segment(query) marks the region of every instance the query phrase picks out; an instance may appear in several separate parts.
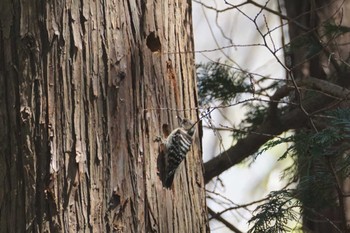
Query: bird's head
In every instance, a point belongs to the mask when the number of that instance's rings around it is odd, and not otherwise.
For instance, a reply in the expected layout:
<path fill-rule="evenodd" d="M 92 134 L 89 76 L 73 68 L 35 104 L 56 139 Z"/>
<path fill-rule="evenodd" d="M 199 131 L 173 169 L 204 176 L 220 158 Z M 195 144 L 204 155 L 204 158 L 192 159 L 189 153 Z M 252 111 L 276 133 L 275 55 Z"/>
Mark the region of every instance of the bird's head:
<path fill-rule="evenodd" d="M 178 118 L 180 127 L 181 127 L 188 132 L 188 134 L 192 136 L 193 134 L 194 136 L 195 131 L 195 127 L 194 123 L 190 120 L 186 118 L 182 118 L 179 116 L 176 117 Z"/>

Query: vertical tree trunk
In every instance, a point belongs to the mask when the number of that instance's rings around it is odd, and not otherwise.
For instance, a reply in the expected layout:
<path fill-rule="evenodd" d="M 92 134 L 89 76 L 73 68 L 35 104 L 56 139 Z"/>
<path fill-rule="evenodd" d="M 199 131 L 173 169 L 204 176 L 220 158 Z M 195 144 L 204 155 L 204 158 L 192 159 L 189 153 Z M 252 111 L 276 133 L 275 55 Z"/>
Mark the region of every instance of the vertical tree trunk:
<path fill-rule="evenodd" d="M 167 122 L 172 128 L 177 126 L 175 118 L 177 114 L 197 120 L 196 103 L 196 87 L 194 66 L 191 9 L 191 1 L 176 0 L 162 1 L 113 0 L 109 1 L 23 1 L 1 0 L 0 5 L 0 219 L 0 232 L 76 232 L 208 232 L 199 139 L 197 134 L 192 148 L 176 177 L 172 189 L 164 189 L 157 174 L 157 159 L 160 147 L 153 139 L 161 133 L 161 125 Z"/>

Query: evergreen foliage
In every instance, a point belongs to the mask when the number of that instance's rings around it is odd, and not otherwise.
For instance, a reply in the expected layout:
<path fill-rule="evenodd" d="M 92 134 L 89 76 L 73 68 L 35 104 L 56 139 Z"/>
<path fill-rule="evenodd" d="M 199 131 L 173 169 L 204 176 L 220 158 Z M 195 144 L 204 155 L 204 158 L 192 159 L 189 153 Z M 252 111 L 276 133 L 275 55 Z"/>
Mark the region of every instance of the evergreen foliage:
<path fill-rule="evenodd" d="M 263 232 L 290 232 L 291 228 L 288 223 L 292 221 L 302 221 L 296 210 L 301 210 L 304 216 L 314 217 L 318 210 L 330 206 L 339 205 L 341 196 L 333 191 L 340 185 L 337 181 L 338 177 L 347 177 L 350 173 L 349 145 L 343 142 L 350 137 L 350 109 L 340 109 L 326 112 L 314 119 L 315 123 L 324 124 L 328 127 L 321 127 L 317 132 L 313 129 L 299 130 L 296 134 L 284 138 L 278 137 L 265 144 L 257 154 L 261 153 L 279 144 L 288 142 L 290 146 L 280 158 L 282 160 L 289 156 L 293 157 L 294 163 L 290 168 L 286 169 L 284 178 L 290 178 L 289 182 L 298 181 L 298 185 L 293 189 L 288 189 L 272 192 L 268 196 L 266 202 L 257 207 L 250 222 L 251 226 L 250 233 Z M 254 91 L 249 82 L 249 76 L 243 72 L 233 71 L 227 65 L 214 62 L 198 66 L 198 85 L 200 102 L 203 106 L 211 101 L 218 101 L 223 104 L 231 103 L 236 98 L 245 93 L 263 96 L 267 89 L 271 92 L 279 85 L 275 81 L 267 88 Z M 233 130 L 233 136 L 238 139 L 256 129 L 263 121 L 266 116 L 269 105 L 265 101 L 260 102 L 247 102 L 243 105 L 248 111 L 245 118 L 239 126 L 239 130 Z M 283 106 L 278 109 L 283 112 Z"/>
<path fill-rule="evenodd" d="M 294 198 L 294 190 L 283 190 L 279 191 L 271 192 L 268 196 L 267 202 L 257 207 L 255 211 L 256 213 L 249 222 L 254 226 L 250 229 L 249 233 L 259 233 L 263 232 L 270 233 L 289 232 L 292 228 L 288 226 L 288 221 L 293 220 L 298 221 L 299 219 L 297 208 L 301 207 L 300 206 L 300 202 Z"/>
<path fill-rule="evenodd" d="M 227 104 L 235 99 L 238 95 L 243 93 L 250 92 L 250 85 L 245 82 L 246 76 L 243 72 L 236 72 L 232 70 L 229 66 L 224 64 L 220 64 L 220 62 L 211 62 L 206 64 L 201 64 L 197 66 L 198 92 L 201 105 L 207 104 L 211 101 L 216 100 L 222 101 L 223 103 Z"/>

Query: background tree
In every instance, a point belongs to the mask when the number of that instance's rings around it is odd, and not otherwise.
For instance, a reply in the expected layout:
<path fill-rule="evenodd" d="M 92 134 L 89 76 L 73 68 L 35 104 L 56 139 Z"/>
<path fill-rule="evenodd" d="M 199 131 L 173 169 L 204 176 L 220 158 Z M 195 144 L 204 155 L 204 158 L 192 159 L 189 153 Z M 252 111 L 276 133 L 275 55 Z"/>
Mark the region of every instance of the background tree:
<path fill-rule="evenodd" d="M 226 57 L 227 62 L 214 61 L 199 66 L 198 72 L 200 101 L 204 109 L 202 116 L 214 130 L 228 130 L 232 132 L 237 143 L 205 163 L 205 182 L 207 183 L 231 167 L 278 144 L 285 142 L 292 143 L 281 159 L 291 154 L 295 164 L 285 172 L 291 183 L 298 181 L 298 187 L 287 186 L 284 190 L 271 193 L 255 211 L 251 220 L 251 232 L 282 232 L 290 230 L 287 224 L 289 220 L 300 221 L 296 210 L 301 209 L 303 216 L 303 231 L 308 232 L 349 232 L 348 180 L 349 168 L 348 154 L 349 122 L 349 60 L 350 42 L 349 31 L 349 2 L 336 0 L 322 1 L 302 1 L 278 1 L 277 9 L 271 8 L 272 1 L 267 1 L 261 4 L 257 1 L 244 1 L 240 3 L 225 0 L 225 6 L 221 8 L 199 1 L 195 1 L 207 9 L 214 11 L 217 17 L 224 12 L 237 11 L 255 26 L 260 41 L 256 44 L 235 44 L 234 42 L 219 49 L 253 46 L 266 48 L 285 71 L 285 77 L 270 77 L 251 72 L 236 64 L 234 57 Z M 244 120 L 237 126 L 223 125 L 215 128 L 210 117 L 214 110 L 242 104 L 248 111 Z M 218 213 L 211 211 L 211 216 L 227 225 L 221 215 L 227 211 L 240 208 L 234 205 Z M 279 26 L 271 26 L 266 17 L 267 13 L 278 15 L 281 21 Z M 280 48 L 272 35 L 278 30 L 283 30 L 282 45 Z M 280 134 L 292 130 L 294 135 L 286 137 Z M 254 12 L 247 11 L 246 5 L 253 5 Z M 222 32 L 229 39 L 224 28 Z M 231 226 L 231 230 L 239 232 Z"/>
<path fill-rule="evenodd" d="M 160 147 L 152 140 L 161 133 L 162 124 L 167 124 L 172 128 L 177 126 L 175 118 L 177 114 L 196 120 L 196 84 L 194 76 L 194 59 L 192 53 L 182 53 L 193 50 L 190 1 L 43 1 L 38 2 L 2 0 L 0 4 L 0 159 L 0 232 L 203 232 L 208 232 L 199 138 L 197 133 L 191 152 L 177 175 L 172 189 L 164 189 L 157 174 L 157 159 Z"/>

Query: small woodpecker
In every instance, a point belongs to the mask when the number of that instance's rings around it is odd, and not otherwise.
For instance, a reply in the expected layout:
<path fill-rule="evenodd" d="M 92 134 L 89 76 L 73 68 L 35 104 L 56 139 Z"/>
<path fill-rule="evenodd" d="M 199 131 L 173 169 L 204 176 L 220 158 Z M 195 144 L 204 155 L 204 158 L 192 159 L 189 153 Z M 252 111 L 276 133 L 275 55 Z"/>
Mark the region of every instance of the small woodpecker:
<path fill-rule="evenodd" d="M 194 123 L 189 120 L 184 118 L 178 117 L 179 119 L 180 127 L 172 131 L 167 138 L 164 143 L 165 147 L 165 162 L 166 168 L 165 184 L 168 188 L 172 185 L 175 173 L 177 169 L 186 156 L 186 155 L 190 149 L 195 131 Z"/>

